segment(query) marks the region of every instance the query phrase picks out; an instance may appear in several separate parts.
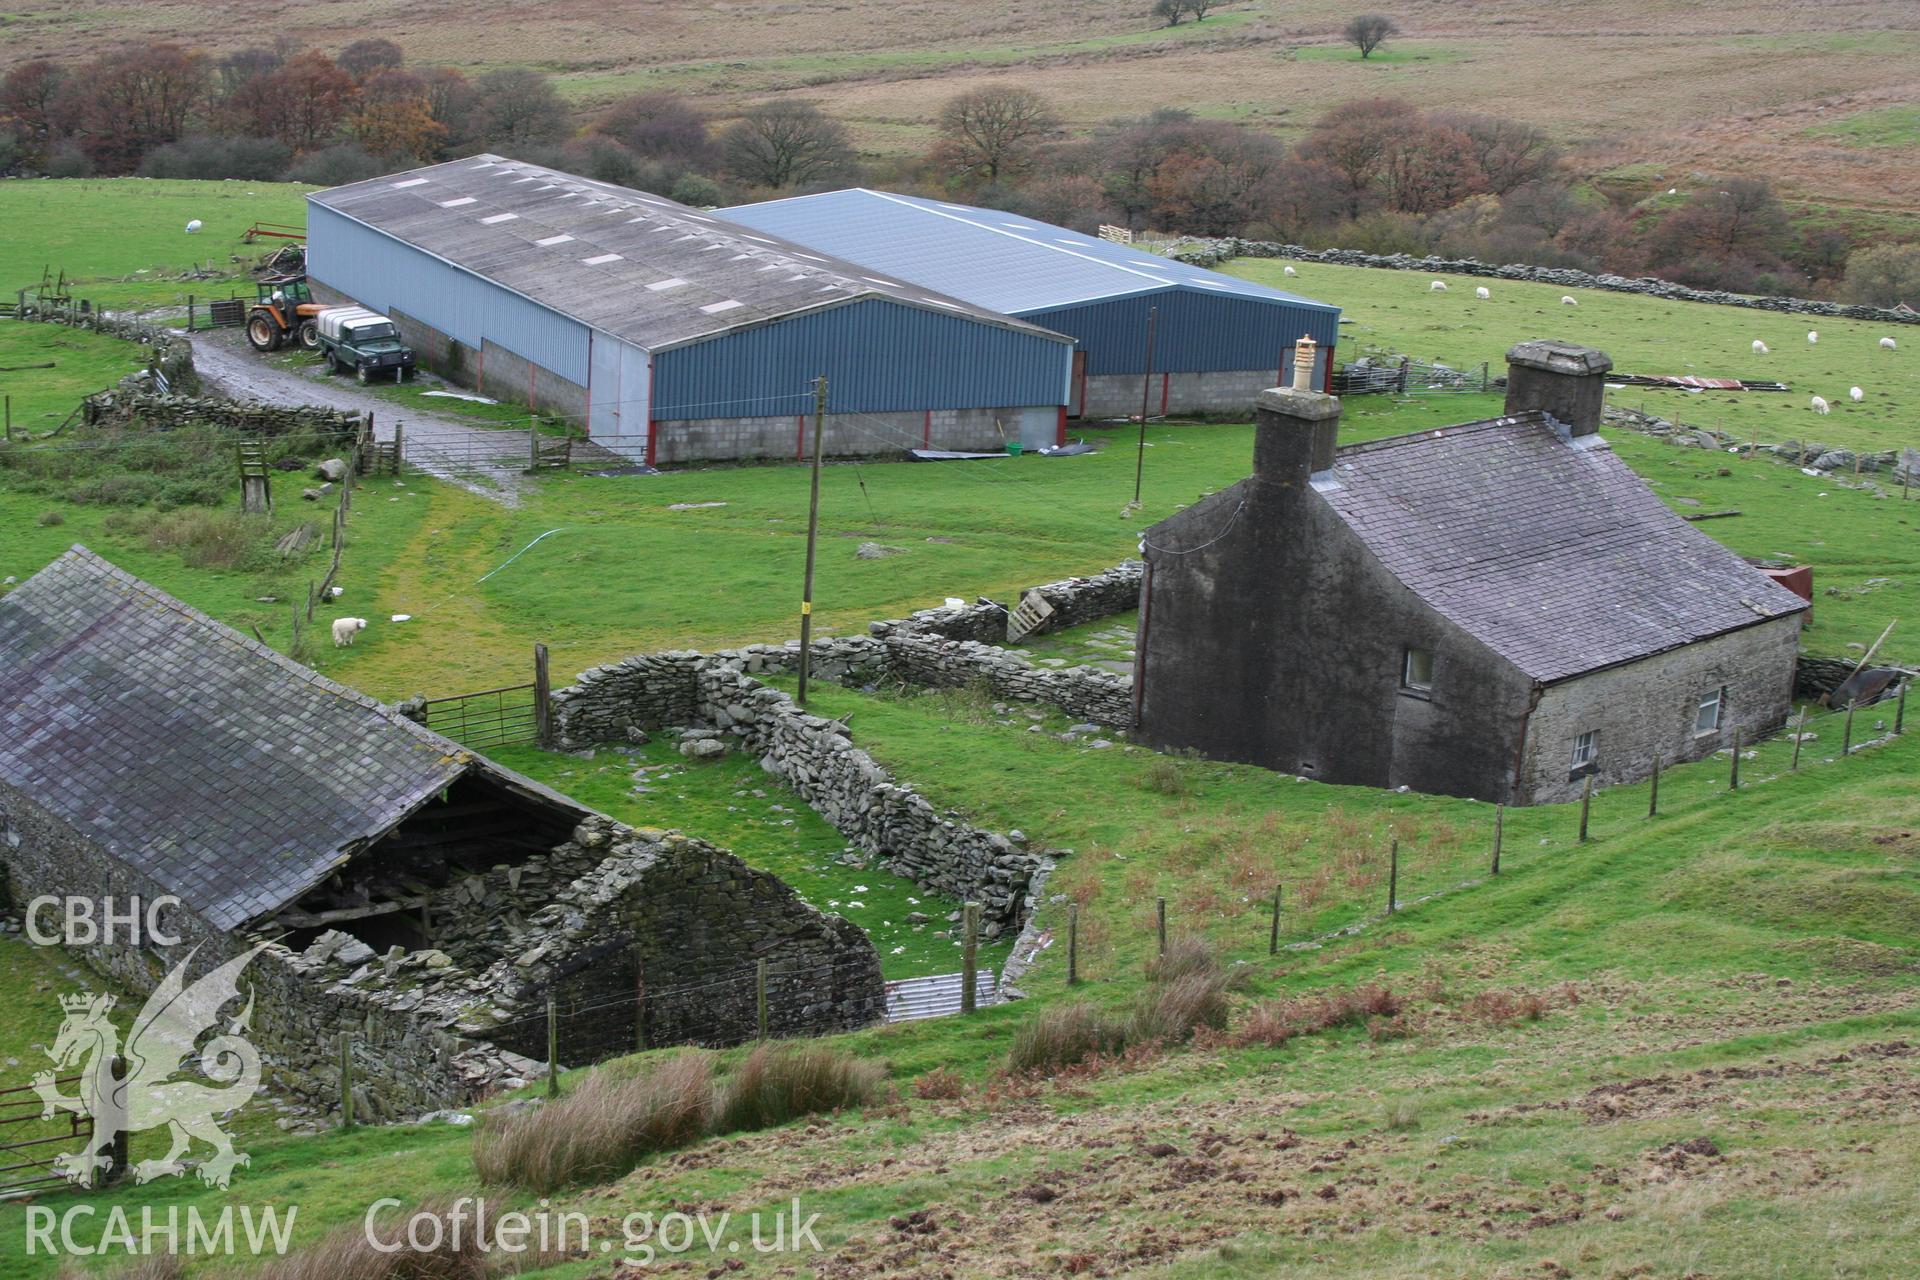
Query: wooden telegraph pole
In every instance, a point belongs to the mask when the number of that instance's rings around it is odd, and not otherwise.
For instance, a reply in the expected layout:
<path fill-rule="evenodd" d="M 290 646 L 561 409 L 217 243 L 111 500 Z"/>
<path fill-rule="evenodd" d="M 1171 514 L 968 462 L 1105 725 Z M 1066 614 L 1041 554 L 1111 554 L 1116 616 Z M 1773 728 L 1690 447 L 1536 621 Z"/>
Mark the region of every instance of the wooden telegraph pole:
<path fill-rule="evenodd" d="M 1141 501 L 1144 464 L 1144 451 L 1152 378 L 1157 321 L 1157 307 L 1150 307 L 1147 319 L 1145 361 L 1136 466 L 1136 483 L 1132 503 L 1137 507 Z"/>
<path fill-rule="evenodd" d="M 810 503 L 801 617 L 797 704 L 804 706 L 807 698 L 810 670 L 810 649 L 812 629 L 812 599 L 815 575 L 824 413 L 827 391 L 827 378 L 823 375 L 816 378 Z"/>

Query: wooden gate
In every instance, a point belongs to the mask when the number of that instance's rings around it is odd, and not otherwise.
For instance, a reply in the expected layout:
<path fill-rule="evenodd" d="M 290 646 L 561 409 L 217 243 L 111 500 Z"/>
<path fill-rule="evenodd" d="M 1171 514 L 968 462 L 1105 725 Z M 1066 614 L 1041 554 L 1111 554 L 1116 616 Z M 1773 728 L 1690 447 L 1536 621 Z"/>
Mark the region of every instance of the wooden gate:
<path fill-rule="evenodd" d="M 29 1085 L 0 1090 L 0 1201 L 44 1192 L 69 1181 L 52 1167 L 58 1155 L 86 1150 L 94 1132 L 92 1118 L 65 1111 L 51 1120 L 42 1120 L 43 1103 L 34 1087 Z M 84 1078 L 79 1074 L 55 1079 L 56 1087 L 80 1086 Z"/>

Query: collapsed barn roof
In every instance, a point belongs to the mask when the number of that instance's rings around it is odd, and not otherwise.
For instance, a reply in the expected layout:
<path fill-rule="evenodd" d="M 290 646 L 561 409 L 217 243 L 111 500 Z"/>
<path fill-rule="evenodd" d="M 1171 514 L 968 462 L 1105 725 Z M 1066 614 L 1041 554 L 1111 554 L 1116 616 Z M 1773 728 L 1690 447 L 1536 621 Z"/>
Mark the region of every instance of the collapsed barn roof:
<path fill-rule="evenodd" d="M 462 778 L 478 779 L 571 826 L 590 811 L 231 629 L 77 546 L 0 600 L 0 782 L 19 791 L 219 928 L 239 928 L 291 903 Z"/>
<path fill-rule="evenodd" d="M 934 290 L 894 279 L 780 238 L 654 195 L 488 154 L 375 178 L 310 195 L 311 204 L 364 224 L 556 311 L 648 350 L 660 351 L 790 315 L 873 297 L 1049 337 L 1051 332 Z"/>

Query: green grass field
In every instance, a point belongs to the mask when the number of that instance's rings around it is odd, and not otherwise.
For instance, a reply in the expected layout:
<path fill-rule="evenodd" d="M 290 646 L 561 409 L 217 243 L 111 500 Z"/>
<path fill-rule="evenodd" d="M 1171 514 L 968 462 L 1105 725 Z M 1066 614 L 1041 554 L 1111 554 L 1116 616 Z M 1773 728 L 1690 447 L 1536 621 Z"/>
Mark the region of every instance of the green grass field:
<path fill-rule="evenodd" d="M 147 179 L 75 180 L 0 180 L 0 255 L 0 291 L 10 300 L 18 289 L 36 287 L 45 272 L 81 283 L 73 292 L 114 308 L 149 307 L 184 303 L 188 294 L 222 298 L 235 283 L 243 265 L 285 241 L 242 242 L 242 232 L 256 221 L 305 225 L 304 194 L 313 188 L 281 183 L 180 181 Z M 183 281 L 169 278 L 192 266 L 208 266 L 228 274 L 217 280 Z M 196 218 L 204 224 L 199 234 L 186 235 L 185 225 Z"/>
<path fill-rule="evenodd" d="M 0 392 L 11 399 L 11 420 L 15 431 L 27 436 L 47 433 L 69 417 L 84 396 L 114 386 L 120 378 L 145 366 L 147 353 L 144 347 L 115 338 L 56 325 L 0 323 L 0 371 Z M 52 369 L 33 367 L 51 363 Z"/>
<path fill-rule="evenodd" d="M 872 1029 L 835 1042 L 885 1065 L 901 1096 L 865 1111 L 707 1143 L 554 1200 L 606 1225 L 674 1205 L 766 1210 L 801 1196 L 828 1256 L 683 1258 L 689 1274 L 740 1261 L 745 1275 L 1313 1277 L 1904 1277 L 1920 1240 L 1920 1006 L 1920 798 L 1916 733 L 1839 758 L 1836 721 L 1821 721 L 1796 773 L 1784 742 L 1762 746 L 1732 793 L 1723 756 L 1667 772 L 1652 820 L 1645 785 L 1597 795 L 1590 844 L 1578 844 L 1572 805 L 1508 814 L 1501 876 L 1487 877 L 1491 808 L 1468 801 L 1324 786 L 1241 766 L 1069 743 L 966 694 L 876 695 L 825 687 L 818 709 L 853 718 L 855 742 L 934 800 L 993 830 L 1019 826 L 1061 855 L 1040 920 L 1052 942 L 1022 986 L 1033 999 L 961 1019 Z M 517 510 L 423 478 L 373 480 L 357 490 L 339 610 L 375 620 L 358 646 L 316 656 L 328 673 L 384 696 L 450 693 L 523 679 L 534 640 L 554 644 L 556 676 L 633 651 L 786 638 L 793 631 L 807 495 L 805 469 L 774 464 L 623 478 L 545 477 Z M 847 633 L 951 595 L 997 595 L 1132 555 L 1140 528 L 1247 472 L 1249 426 L 1168 424 L 1149 430 L 1143 510 L 1132 514 L 1132 432 L 1091 428 L 1096 455 L 951 464 L 836 464 L 824 473 L 819 626 Z M 1367 344 L 1474 364 L 1543 331 L 1607 347 L 1622 370 L 1783 377 L 1792 396 L 1667 397 L 1681 417 L 1767 440 L 1802 436 L 1878 448 L 1911 442 L 1909 351 L 1879 353 L 1868 329 L 1822 321 L 1817 349 L 1793 319 L 1585 292 L 1576 312 L 1549 290 L 1494 282 L 1491 303 L 1475 304 L 1470 279 L 1429 295 L 1423 275 L 1307 267 L 1290 285 L 1349 307 L 1343 351 Z M 1741 553 L 1813 563 L 1818 594 L 1810 650 L 1855 654 L 1893 618 L 1920 618 L 1919 506 L 1873 486 L 1610 431 L 1613 446 L 1677 511 L 1741 511 L 1700 526 Z M 840 864 L 841 839 L 745 758 L 692 768 L 656 744 L 584 758 L 516 749 L 501 759 L 624 820 L 683 829 L 732 848 L 873 931 L 890 978 L 952 968 L 942 903 L 879 871 Z M 1047 1005 L 1081 997 L 1116 1007 L 1138 992 L 1161 896 L 1177 933 L 1204 932 L 1248 973 L 1236 1021 L 1258 1000 L 1385 983 L 1401 997 L 1398 1016 L 1264 1048 L 1217 1039 L 1036 1083 L 1000 1074 L 1016 1028 Z M 358 1220 L 374 1197 L 450 1196 L 476 1190 L 467 1130 L 439 1124 L 290 1138 L 258 1104 L 239 1123 L 253 1161 L 226 1194 L 175 1178 L 93 1199 L 132 1212 L 238 1203 L 298 1205 L 297 1243 Z M 168 513 L 93 505 L 14 484 L 0 467 L 0 576 L 30 574 L 73 540 L 282 648 L 309 569 L 197 570 L 143 527 Z M 0 1088 L 28 1081 L 70 978 L 59 962 L 0 938 Z M 1364 440 L 1499 412 L 1497 396 L 1348 399 L 1341 439 Z M 52 1278 L 60 1260 L 24 1254 L 24 1207 L 0 1205 L 0 1274 Z M 1802 381 L 1867 385 L 1868 404 L 1806 415 Z M 1078 906 L 1084 986 L 1065 989 L 1065 912 Z M 922 1100 L 912 1086 L 937 1067 L 963 1078 L 962 1097 Z M 603 1253 L 540 1272 L 566 1280 L 622 1274 Z M 1383 917 L 1387 846 L 1400 840 L 1400 912 Z M 1266 955 L 1274 885 L 1286 891 L 1279 956 Z M 1516 990 L 1539 997 L 1539 1018 L 1501 1013 Z M 1746 362 L 1751 335 L 1775 347 L 1765 371 Z M 900 549 L 880 562 L 852 556 L 867 539 Z M 193 1276 L 244 1275 L 225 1262 L 193 1264 Z M 1915 649 L 1897 628 L 1886 654 L 1910 661 Z M 491 1189 L 496 1208 L 530 1205 L 528 1196 Z M 292 497 L 276 521 L 312 515 Z"/>
<path fill-rule="evenodd" d="M 1612 355 L 1616 372 L 1649 375 L 1687 375 L 1780 381 L 1791 387 L 1786 393 L 1625 390 L 1612 393 L 1617 400 L 1664 416 L 1766 442 L 1815 441 L 1871 451 L 1920 445 L 1920 332 L 1905 326 L 1808 317 L 1694 303 L 1668 302 L 1597 290 L 1573 290 L 1578 307 L 1559 304 L 1566 289 L 1550 285 L 1299 263 L 1297 277 L 1286 278 L 1280 261 L 1246 259 L 1223 268 L 1234 275 L 1336 303 L 1353 323 L 1342 326 L 1339 359 L 1352 359 L 1373 348 L 1467 368 L 1487 361 L 1500 371 L 1508 347 L 1526 339 L 1551 336 L 1598 346 Z M 1831 414 L 1818 417 L 1808 406 L 1816 393 L 1831 403 Z M 1895 336 L 1899 349 L 1887 352 L 1877 345 L 1881 336 Z M 1863 403 L 1851 403 L 1848 390 L 1858 384 L 1866 395 Z M 1446 293 L 1428 292 L 1435 277 L 1449 283 Z M 1766 342 L 1771 354 L 1754 354 L 1752 341 Z M 1489 287 L 1489 301 L 1474 298 L 1475 286 Z M 1808 331 L 1819 333 L 1818 344 L 1807 343 Z"/>

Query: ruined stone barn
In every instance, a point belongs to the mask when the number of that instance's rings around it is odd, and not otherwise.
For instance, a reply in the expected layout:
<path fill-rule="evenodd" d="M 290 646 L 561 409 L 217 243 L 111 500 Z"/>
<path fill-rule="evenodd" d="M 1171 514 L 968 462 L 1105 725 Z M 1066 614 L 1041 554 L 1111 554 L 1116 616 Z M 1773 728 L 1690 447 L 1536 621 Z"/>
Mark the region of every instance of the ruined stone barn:
<path fill-rule="evenodd" d="M 1147 741 L 1332 782 L 1397 787 L 1519 804 L 1569 799 L 1586 784 L 1635 781 L 1654 766 L 1697 758 L 1782 723 L 1790 708 L 1804 602 L 1668 509 L 1598 435 L 1608 358 L 1599 351 L 1556 342 L 1527 342 L 1512 349 L 1504 416 L 1337 448 L 1338 398 L 1299 388 L 1267 390 L 1258 401 L 1253 474 L 1147 530 L 1134 690 L 1138 731 Z"/>
<path fill-rule="evenodd" d="M 423 1031 L 545 1056 L 547 994 L 561 1002 L 561 1057 L 575 1063 L 647 1043 L 730 1042 L 755 1034 L 752 981 L 714 991 L 716 976 L 772 969 L 771 1020 L 783 1035 L 842 1030 L 876 1020 L 885 1004 L 876 953 L 855 925 L 817 913 L 777 879 L 704 842 L 667 832 L 629 830 L 224 626 L 77 546 L 0 600 L 0 859 L 15 903 L 48 893 L 120 900 L 177 897 L 164 929 L 181 943 L 99 946 L 85 958 L 142 989 L 196 945 L 198 966 L 267 938 L 278 944 L 251 968 L 264 993 L 255 1017 L 290 1060 L 329 1052 L 322 1029 L 349 1029 L 366 1043 L 403 1044 Z M 442 1069 L 459 1045 L 382 1055 L 395 1080 Z"/>
<path fill-rule="evenodd" d="M 824 452 L 865 456 L 913 449 L 998 450 L 1013 441 L 1035 448 L 1061 441 L 1074 344 L 1067 336 L 650 194 L 484 154 L 347 185 L 308 197 L 308 272 L 317 299 L 357 303 L 391 317 L 425 365 L 455 381 L 577 423 L 601 445 L 647 463 L 809 456 L 816 376 L 828 379 Z"/>
<path fill-rule="evenodd" d="M 1305 333 L 1319 345 L 1311 386 L 1324 390 L 1337 339 L 1338 307 L 1005 211 L 868 189 L 845 189 L 723 209 L 721 217 L 861 265 L 864 270 L 921 285 L 1076 339 L 1068 416 L 1094 418 L 1139 415 L 1182 414 L 1246 415 L 1260 389 L 1291 381 L 1294 342 Z M 1148 311 L 1155 312 L 1151 354 L 1148 350 Z"/>

